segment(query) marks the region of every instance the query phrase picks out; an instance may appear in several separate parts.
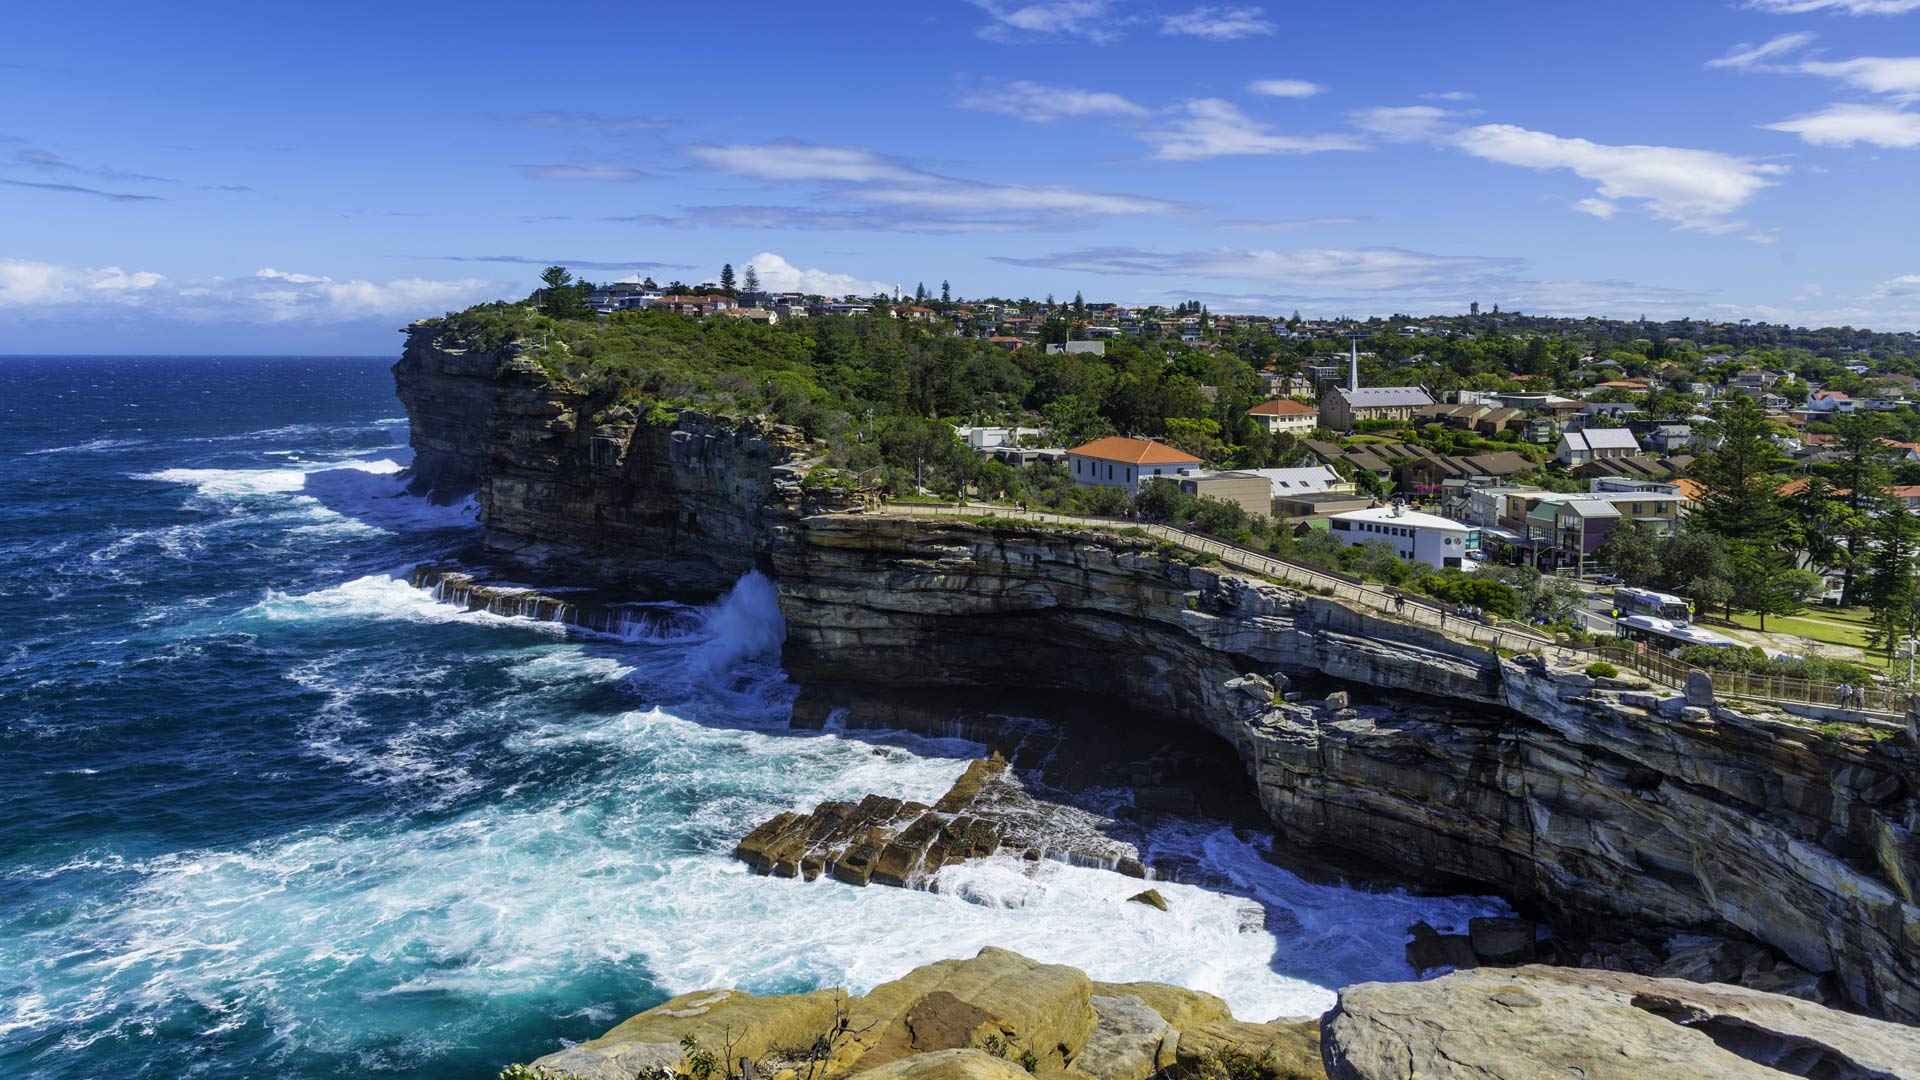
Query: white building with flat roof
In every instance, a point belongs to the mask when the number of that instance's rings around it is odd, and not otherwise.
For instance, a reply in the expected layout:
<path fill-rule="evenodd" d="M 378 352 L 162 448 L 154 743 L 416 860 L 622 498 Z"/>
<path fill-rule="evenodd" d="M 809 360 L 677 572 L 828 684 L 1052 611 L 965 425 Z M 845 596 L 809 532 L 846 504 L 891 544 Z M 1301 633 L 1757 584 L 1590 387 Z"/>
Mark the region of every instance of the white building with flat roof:
<path fill-rule="evenodd" d="M 1435 515 L 1406 510 L 1396 505 L 1350 511 L 1332 515 L 1328 520 L 1329 534 L 1346 546 L 1357 546 L 1377 541 L 1387 543 L 1404 561 L 1424 563 L 1437 569 L 1463 567 L 1467 551 L 1477 548 L 1478 530 L 1473 526 Z"/>

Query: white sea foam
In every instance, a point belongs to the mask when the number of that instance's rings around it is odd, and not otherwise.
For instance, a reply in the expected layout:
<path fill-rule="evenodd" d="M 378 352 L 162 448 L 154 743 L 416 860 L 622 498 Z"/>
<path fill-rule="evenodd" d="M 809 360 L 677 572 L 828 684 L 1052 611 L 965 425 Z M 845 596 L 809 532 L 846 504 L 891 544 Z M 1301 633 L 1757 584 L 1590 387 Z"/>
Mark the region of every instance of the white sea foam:
<path fill-rule="evenodd" d="M 232 514 L 294 509 L 307 513 L 314 528 L 339 523 L 391 532 L 400 532 L 471 525 L 479 508 L 469 500 L 459 504 L 435 505 L 422 498 L 408 496 L 399 475 L 412 452 L 403 446 L 369 458 L 364 451 L 353 451 L 354 459 L 247 469 L 178 468 L 134 475 L 136 479 L 192 487 L 198 504 Z"/>

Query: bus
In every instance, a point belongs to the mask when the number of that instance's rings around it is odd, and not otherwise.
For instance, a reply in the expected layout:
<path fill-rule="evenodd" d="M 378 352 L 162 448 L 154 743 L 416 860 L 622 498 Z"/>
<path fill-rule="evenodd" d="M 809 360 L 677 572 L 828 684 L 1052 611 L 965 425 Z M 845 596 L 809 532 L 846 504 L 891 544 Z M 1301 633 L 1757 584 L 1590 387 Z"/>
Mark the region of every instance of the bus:
<path fill-rule="evenodd" d="M 1640 615 L 1684 625 L 1691 622 L 1692 606 L 1685 598 L 1648 590 L 1621 587 L 1614 590 L 1613 601 L 1616 617 Z"/>
<path fill-rule="evenodd" d="M 1644 615 L 1622 616 L 1616 623 L 1616 635 L 1628 641 L 1646 644 L 1649 649 L 1667 652 L 1683 647 L 1701 645 L 1723 647 L 1739 647 L 1739 642 L 1725 636 L 1685 624 Z"/>

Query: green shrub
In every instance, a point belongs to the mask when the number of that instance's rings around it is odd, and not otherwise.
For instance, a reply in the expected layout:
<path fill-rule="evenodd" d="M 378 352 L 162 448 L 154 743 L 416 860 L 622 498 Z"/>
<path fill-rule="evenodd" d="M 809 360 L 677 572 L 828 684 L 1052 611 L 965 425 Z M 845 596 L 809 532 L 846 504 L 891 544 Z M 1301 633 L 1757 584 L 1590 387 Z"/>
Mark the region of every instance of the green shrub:
<path fill-rule="evenodd" d="M 1610 679 L 1619 676 L 1619 669 L 1614 665 L 1603 660 L 1589 665 L 1585 670 L 1586 675 L 1596 679 Z"/>

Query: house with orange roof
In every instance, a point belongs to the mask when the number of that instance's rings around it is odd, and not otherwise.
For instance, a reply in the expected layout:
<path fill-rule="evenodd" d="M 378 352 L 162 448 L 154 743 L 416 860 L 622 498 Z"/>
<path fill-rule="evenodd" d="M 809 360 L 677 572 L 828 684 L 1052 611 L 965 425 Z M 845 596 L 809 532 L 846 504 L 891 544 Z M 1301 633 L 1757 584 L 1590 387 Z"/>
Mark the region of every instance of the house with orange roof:
<path fill-rule="evenodd" d="M 1286 398 L 1277 398 L 1259 404 L 1248 410 L 1247 415 L 1262 426 L 1268 433 L 1304 434 L 1313 430 L 1318 424 L 1318 410 L 1314 407 Z"/>
<path fill-rule="evenodd" d="M 1202 459 L 1155 440 L 1130 437 L 1110 436 L 1067 450 L 1068 472 L 1079 486 L 1119 487 L 1134 495 L 1143 480 L 1158 476 L 1180 476 L 1203 467 Z"/>

